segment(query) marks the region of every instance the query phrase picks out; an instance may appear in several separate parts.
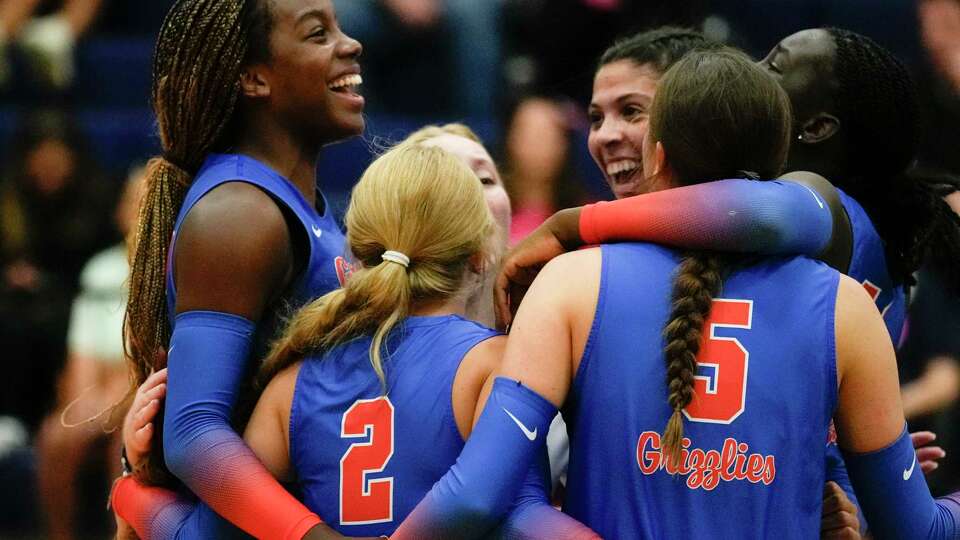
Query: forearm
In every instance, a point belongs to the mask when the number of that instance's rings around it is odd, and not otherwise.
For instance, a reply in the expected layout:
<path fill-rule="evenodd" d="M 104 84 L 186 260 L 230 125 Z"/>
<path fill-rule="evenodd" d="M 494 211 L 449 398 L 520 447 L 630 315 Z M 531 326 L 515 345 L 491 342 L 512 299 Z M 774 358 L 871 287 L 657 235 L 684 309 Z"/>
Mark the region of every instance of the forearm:
<path fill-rule="evenodd" d="M 142 540 L 176 539 L 181 540 L 211 538 L 225 539 L 250 538 L 245 534 L 216 514 L 207 506 L 193 499 L 162 488 L 144 486 L 131 477 L 119 479 L 111 496 L 111 505 L 115 512 L 131 526 Z"/>
<path fill-rule="evenodd" d="M 878 451 L 862 454 L 845 453 L 845 460 L 862 508 L 871 525 L 871 532 L 877 539 L 960 539 L 960 493 L 934 500 L 931 496 L 924 477 L 917 463 L 917 458 L 908 433 L 905 428 L 900 437 L 891 445 Z"/>
<path fill-rule="evenodd" d="M 793 182 L 738 180 L 724 180 L 649 193 L 611 202 L 583 206 L 579 223 L 580 235 L 585 243 L 592 244 L 615 241 L 641 241 L 658 243 L 686 249 L 702 249 L 769 254 L 800 254 L 815 256 L 827 246 L 832 234 L 832 219 L 829 208 L 809 189 Z"/>
<path fill-rule="evenodd" d="M 453 467 L 444 475 L 391 536 L 395 539 L 458 538 L 480 537 L 497 524 L 504 516 L 515 499 L 531 465 L 542 447 L 549 425 L 556 413 L 556 408 L 546 400 L 512 380 L 498 377 L 485 407 L 464 448 Z"/>
<path fill-rule="evenodd" d="M 512 509 L 492 536 L 497 539 L 516 540 L 599 539 L 599 535 L 578 521 L 554 508 L 550 503 L 547 492 L 549 472 L 549 462 L 544 451 L 530 470 Z"/>
<path fill-rule="evenodd" d="M 901 395 L 905 417 L 909 420 L 916 417 L 939 411 L 956 401 L 960 392 L 960 365 L 953 357 L 939 357 L 930 361 L 929 365 L 920 378 L 903 386 L 901 390 Z"/>

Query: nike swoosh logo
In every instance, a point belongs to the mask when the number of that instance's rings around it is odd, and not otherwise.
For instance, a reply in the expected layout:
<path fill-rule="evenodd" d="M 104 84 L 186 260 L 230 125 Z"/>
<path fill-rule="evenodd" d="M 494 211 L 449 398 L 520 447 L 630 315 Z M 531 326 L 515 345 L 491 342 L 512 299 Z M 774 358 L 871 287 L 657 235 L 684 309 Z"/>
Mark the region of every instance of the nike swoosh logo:
<path fill-rule="evenodd" d="M 825 208 L 823 203 L 814 190 L 813 190 L 807 186 L 801 186 L 803 187 L 809 191 L 816 201 L 821 209 Z"/>
<path fill-rule="evenodd" d="M 508 410 L 502 407 L 504 411 L 517 425 L 522 431 L 528 440 L 535 441 L 537 435 L 538 427 L 531 431 L 515 416 Z"/>
<path fill-rule="evenodd" d="M 318 225 L 313 225 L 312 227 L 312 231 L 315 237 L 319 239 L 320 238 L 321 238 L 323 233 L 322 229 L 317 226 Z"/>
<path fill-rule="evenodd" d="M 914 452 L 913 460 L 912 464 L 910 468 L 903 471 L 903 480 L 906 481 L 910 479 L 912 475 L 915 468 L 916 462 L 916 455 Z"/>

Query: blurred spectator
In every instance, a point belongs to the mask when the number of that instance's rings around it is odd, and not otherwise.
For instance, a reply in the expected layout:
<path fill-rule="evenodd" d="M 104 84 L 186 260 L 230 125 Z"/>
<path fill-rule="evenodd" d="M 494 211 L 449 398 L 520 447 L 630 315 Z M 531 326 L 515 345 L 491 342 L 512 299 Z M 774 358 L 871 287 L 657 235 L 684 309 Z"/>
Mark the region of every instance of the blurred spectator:
<path fill-rule="evenodd" d="M 706 1 L 672 2 L 647 2 L 635 0 L 517 0 L 508 5 L 510 26 L 508 33 L 512 54 L 507 66 L 508 79 L 523 97 L 516 105 L 506 138 L 506 159 L 511 197 L 514 202 L 513 243 L 521 239 L 558 208 L 581 203 L 584 196 L 583 179 L 577 176 L 571 165 L 571 157 L 578 150 L 571 145 L 586 145 L 572 135 L 587 131 L 586 109 L 589 102 L 594 72 L 601 53 L 616 39 L 646 28 L 667 24 L 698 26 L 705 12 Z"/>
<path fill-rule="evenodd" d="M 53 378 L 63 361 L 69 302 L 73 295 L 81 266 L 93 253 L 114 242 L 115 236 L 109 215 L 114 196 L 101 177 L 71 118 L 61 113 L 43 112 L 26 116 L 12 142 L 5 173 L 0 181 L 0 350 L 4 351 L 4 376 L 0 381 L 0 414 L 17 416 L 33 431 L 42 414 L 49 409 L 53 391 Z"/>
<path fill-rule="evenodd" d="M 92 23 L 103 0 L 63 0 L 59 2 L 50 2 L 42 0 L 0 0 L 0 85 L 9 75 L 9 68 L 6 59 L 6 44 L 17 43 L 30 60 L 30 64 L 41 81 L 59 89 L 69 86 L 74 79 L 74 46 L 78 38 L 84 34 Z M 56 11 L 48 13 L 52 3 L 57 7 Z"/>
<path fill-rule="evenodd" d="M 127 243 L 121 243 L 97 254 L 87 263 L 81 274 L 81 289 L 72 306 L 67 343 L 67 362 L 58 384 L 58 403 L 54 411 L 43 423 L 37 439 L 39 493 L 44 507 L 50 538 L 60 540 L 75 539 L 76 525 L 74 521 L 75 510 L 78 506 L 77 490 L 80 468 L 98 441 L 108 437 L 104 461 L 110 482 L 119 475 L 120 433 L 118 429 L 107 435 L 106 429 L 114 430 L 108 410 L 124 396 L 129 386 L 126 366 L 123 361 L 122 327 L 126 302 L 125 286 L 129 273 Z M 119 231 L 127 238 L 136 222 L 137 213 L 144 186 L 144 168 L 138 167 L 128 179 L 114 216 Z M 105 491 L 96 495 L 97 500 L 105 500 L 109 494 Z"/>
<path fill-rule="evenodd" d="M 500 45 L 499 13 L 500 2 L 492 0 L 335 0 L 339 22 L 343 30 L 363 44 L 364 92 L 369 97 L 368 108 L 371 112 L 385 111 L 393 114 L 426 116 L 434 119 L 455 117 L 488 118 L 494 114 L 495 92 L 499 85 Z"/>
<path fill-rule="evenodd" d="M 960 132 L 960 3 L 955 0 L 922 0 L 918 5 L 918 9 L 922 40 L 927 53 L 928 65 L 918 86 L 926 106 L 924 143 L 921 147 L 921 162 L 928 167 L 945 169 L 955 174 L 960 174 L 960 154 L 956 150 Z"/>
<path fill-rule="evenodd" d="M 912 431 L 929 430 L 938 434 L 937 444 L 947 450 L 947 456 L 940 463 L 940 467 L 929 476 L 928 480 L 935 494 L 944 494 L 960 488 L 960 427 L 960 306 L 955 299 L 956 295 L 946 289 L 945 272 L 954 272 L 957 268 L 945 269 L 926 267 L 920 271 L 909 309 L 905 339 L 898 353 L 902 386 L 902 397 L 904 412 Z M 960 193 L 955 193 L 947 198 L 956 212 L 960 213 Z"/>

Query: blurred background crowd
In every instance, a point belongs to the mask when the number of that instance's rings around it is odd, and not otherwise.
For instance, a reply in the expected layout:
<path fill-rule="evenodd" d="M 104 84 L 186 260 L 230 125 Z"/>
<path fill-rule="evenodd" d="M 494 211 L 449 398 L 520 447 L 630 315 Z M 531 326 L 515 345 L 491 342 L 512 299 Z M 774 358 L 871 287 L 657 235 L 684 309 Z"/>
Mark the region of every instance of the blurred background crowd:
<path fill-rule="evenodd" d="M 143 162 L 158 149 L 149 103 L 150 67 L 154 37 L 172 0 L 0 0 L 0 451 L 0 538 L 106 538 L 112 529 L 103 503 L 119 465 L 116 435 L 103 433 L 107 419 L 96 415 L 122 397 L 127 387 L 120 338 L 126 265 L 124 238 L 134 218 Z M 802 28 L 837 25 L 869 36 L 896 53 L 912 69 L 924 99 L 922 165 L 960 175 L 960 0 L 377 0 L 334 0 L 342 28 L 365 45 L 362 60 L 368 120 L 365 137 L 326 149 L 321 164 L 320 183 L 329 200 L 342 212 L 350 189 L 381 142 L 395 140 L 428 123 L 463 121 L 480 133 L 502 167 L 513 202 L 513 238 L 519 239 L 558 208 L 610 197 L 587 151 L 587 106 L 597 56 L 617 37 L 664 23 L 697 28 L 761 58 L 778 40 Z M 935 270 L 920 271 L 900 352 L 904 407 L 913 429 L 933 429 L 948 455 L 929 480 L 936 494 L 960 487 L 960 310 Z"/>

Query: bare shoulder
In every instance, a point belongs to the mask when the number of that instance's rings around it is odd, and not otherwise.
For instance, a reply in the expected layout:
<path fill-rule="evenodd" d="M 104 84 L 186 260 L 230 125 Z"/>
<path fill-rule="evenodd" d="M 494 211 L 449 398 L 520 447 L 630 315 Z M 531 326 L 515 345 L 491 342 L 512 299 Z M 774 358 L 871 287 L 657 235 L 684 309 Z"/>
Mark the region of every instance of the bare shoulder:
<path fill-rule="evenodd" d="M 841 273 L 837 294 L 835 316 L 836 345 L 838 368 L 841 373 L 862 363 L 866 363 L 872 369 L 878 366 L 882 358 L 893 358 L 893 346 L 881 315 L 872 299 L 860 283 Z"/>
<path fill-rule="evenodd" d="M 285 410 L 288 410 L 293 397 L 299 372 L 303 364 L 301 360 L 282 370 L 270 380 L 260 398 L 261 402 L 265 400 L 272 405 L 283 406 Z"/>
<path fill-rule="evenodd" d="M 233 182 L 219 186 L 206 195 L 191 209 L 178 233 L 174 255 L 174 276 L 178 294 L 177 312 L 199 309 L 217 310 L 257 319 L 265 305 L 278 296 L 292 275 L 294 264 L 290 234 L 283 214 L 275 201 L 257 187 L 241 182 Z"/>
<path fill-rule="evenodd" d="M 474 374 L 478 379 L 484 379 L 492 373 L 494 373 L 499 369 L 507 343 L 507 336 L 503 335 L 498 335 L 480 342 L 474 346 L 465 356 L 462 363 L 462 368 Z"/>
<path fill-rule="evenodd" d="M 551 260 L 542 270 L 534 283 L 534 288 L 539 281 L 542 287 L 546 286 L 556 290 L 565 291 L 573 291 L 583 288 L 588 288 L 590 284 L 589 277 L 594 275 L 599 276 L 602 259 L 600 246 L 566 253 Z"/>

